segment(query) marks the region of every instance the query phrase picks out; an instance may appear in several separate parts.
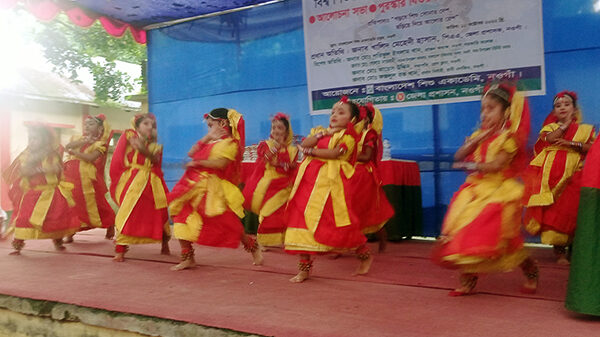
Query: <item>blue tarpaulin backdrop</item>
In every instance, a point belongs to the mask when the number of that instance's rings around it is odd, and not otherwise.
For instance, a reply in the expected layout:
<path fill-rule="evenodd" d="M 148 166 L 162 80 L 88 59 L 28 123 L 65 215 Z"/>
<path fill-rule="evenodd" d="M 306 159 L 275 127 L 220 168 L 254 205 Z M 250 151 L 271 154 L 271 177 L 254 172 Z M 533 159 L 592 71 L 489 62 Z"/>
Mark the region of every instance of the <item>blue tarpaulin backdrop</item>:
<path fill-rule="evenodd" d="M 116 19 L 129 23 L 134 26 L 141 27 L 152 24 L 202 15 L 268 2 L 269 0 L 174 0 L 168 1 L 164 0 L 69 0 L 83 8 Z"/>
<path fill-rule="evenodd" d="M 202 119 L 203 114 L 216 107 L 234 108 L 246 116 L 247 145 L 268 137 L 270 125 L 269 117 L 280 111 L 290 114 L 295 133 L 307 134 L 312 126 L 328 123 L 328 116 L 309 116 L 300 0 L 289 0 L 281 3 L 150 31 L 148 46 L 148 77 L 150 108 L 158 117 L 160 141 L 164 144 L 165 177 L 171 187 L 183 172 L 174 165 L 183 161 L 190 146 L 207 131 Z M 393 157 L 419 160 L 421 164 L 423 207 L 434 211 L 424 213 L 424 235 L 435 235 L 439 232 L 440 218 L 453 193 L 464 180 L 464 173 L 448 170 L 450 157 L 473 130 L 479 118 L 479 102 L 417 107 L 384 109 L 384 138 L 391 140 Z M 531 97 L 532 119 L 532 144 L 543 120 L 551 109 L 553 94 L 566 89 L 578 92 L 585 122 L 595 124 L 600 121 L 600 62 L 600 33 L 600 13 L 594 11 L 595 0 L 543 0 L 543 16 L 547 95 Z"/>

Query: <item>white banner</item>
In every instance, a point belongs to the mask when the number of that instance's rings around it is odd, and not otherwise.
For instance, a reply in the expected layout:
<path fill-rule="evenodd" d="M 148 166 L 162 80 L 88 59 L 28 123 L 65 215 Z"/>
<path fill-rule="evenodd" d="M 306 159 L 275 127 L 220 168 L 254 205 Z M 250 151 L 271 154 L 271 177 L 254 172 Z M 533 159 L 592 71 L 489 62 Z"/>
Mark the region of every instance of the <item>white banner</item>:
<path fill-rule="evenodd" d="M 366 0 L 303 0 L 303 13 L 307 75 L 311 113 L 325 113 L 343 95 L 360 102 L 370 101 L 383 108 L 478 100 L 485 84 L 490 81 L 508 80 L 517 81 L 518 87 L 530 95 L 545 94 L 544 65 L 541 0 L 398 0 L 388 1 Z"/>

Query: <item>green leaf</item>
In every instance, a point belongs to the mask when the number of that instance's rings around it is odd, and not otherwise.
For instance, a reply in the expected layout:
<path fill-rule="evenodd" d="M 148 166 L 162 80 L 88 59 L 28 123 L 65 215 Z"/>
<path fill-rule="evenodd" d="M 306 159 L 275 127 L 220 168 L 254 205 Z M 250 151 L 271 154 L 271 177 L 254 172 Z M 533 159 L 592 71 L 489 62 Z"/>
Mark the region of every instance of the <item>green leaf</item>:
<path fill-rule="evenodd" d="M 77 73 L 79 69 L 86 69 L 92 74 L 94 81 L 94 90 L 97 103 L 112 105 L 134 89 L 129 82 L 130 76 L 116 69 L 115 61 L 122 61 L 142 65 L 147 58 L 146 46 L 136 43 L 127 31 L 122 38 L 115 38 L 107 33 L 98 21 L 88 28 L 83 28 L 73 25 L 64 14 L 60 14 L 57 18 L 49 22 L 41 24 L 41 29 L 35 32 L 34 40 L 43 47 L 45 56 L 53 66 L 54 71 L 68 78 L 76 83 L 81 83 Z M 142 83 L 146 80 L 141 77 L 133 80 Z M 104 58 L 105 61 L 93 61 L 99 57 Z"/>

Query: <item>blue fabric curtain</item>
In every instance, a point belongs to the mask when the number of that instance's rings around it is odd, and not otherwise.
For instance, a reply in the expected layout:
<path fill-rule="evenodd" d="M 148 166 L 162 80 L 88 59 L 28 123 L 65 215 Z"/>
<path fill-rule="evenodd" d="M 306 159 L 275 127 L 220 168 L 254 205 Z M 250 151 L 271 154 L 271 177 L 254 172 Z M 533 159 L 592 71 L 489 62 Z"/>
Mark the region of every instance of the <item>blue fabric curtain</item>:
<path fill-rule="evenodd" d="M 232 42 L 239 43 L 262 38 L 295 30 L 302 29 L 302 4 L 300 0 L 288 0 L 266 6 L 203 19 L 161 29 L 162 32 L 172 38 L 180 40 L 202 42 Z"/>
<path fill-rule="evenodd" d="M 306 77 L 300 0 L 290 0 L 284 2 L 248 10 L 150 31 L 148 47 L 148 80 L 150 109 L 158 118 L 160 139 L 164 146 L 165 177 L 170 185 L 178 179 L 182 172 L 177 165 L 183 161 L 190 146 L 207 131 L 202 118 L 204 113 L 218 107 L 234 108 L 244 115 L 246 120 L 246 144 L 255 144 L 268 137 L 270 128 L 270 117 L 280 111 L 290 115 L 294 131 L 300 134 L 306 134 L 312 125 L 308 110 L 308 99 L 306 95 Z M 239 22 L 232 26 L 229 22 Z"/>
<path fill-rule="evenodd" d="M 328 124 L 328 116 L 309 116 L 300 4 L 300 0 L 289 0 L 284 2 L 250 10 L 243 14 L 243 21 L 237 13 L 230 18 L 213 18 L 150 31 L 148 44 L 150 108 L 158 116 L 160 141 L 165 145 L 166 176 L 170 186 L 183 172 L 174 168 L 176 164 L 182 162 L 188 149 L 206 130 L 202 120 L 202 114 L 220 106 L 234 108 L 244 114 L 247 122 L 247 144 L 254 144 L 268 136 L 270 124 L 269 117 L 279 111 L 291 114 L 294 131 L 299 134 L 307 134 L 312 126 Z M 435 216 L 434 210 L 441 212 L 465 177 L 463 173 L 449 170 L 449 159 L 475 127 L 479 118 L 479 103 L 471 102 L 431 106 L 384 109 L 384 138 L 391 140 L 393 157 L 415 159 L 421 161 L 425 235 L 436 235 L 439 230 L 439 216 Z M 600 13 L 594 11 L 595 0 L 577 0 L 571 1 L 543 0 L 543 15 L 547 95 L 531 97 L 532 123 L 531 145 L 535 139 L 544 118 L 550 112 L 554 94 L 566 88 L 578 92 L 585 122 L 595 124 L 600 120 L 600 82 L 598 60 L 600 56 L 600 34 L 596 34 L 600 21 Z M 236 30 L 235 26 L 226 24 L 238 20 L 237 28 L 247 27 L 248 32 Z M 432 165 L 435 160 L 443 162 L 438 166 Z M 434 143 L 435 130 L 439 136 Z"/>
<path fill-rule="evenodd" d="M 263 3 L 271 0 L 220 0 L 216 1 L 180 0 L 174 0 L 170 1 L 164 0 L 69 0 L 81 7 L 111 18 L 117 19 L 131 24 L 137 27 L 142 27 L 146 25 L 218 12 Z"/>

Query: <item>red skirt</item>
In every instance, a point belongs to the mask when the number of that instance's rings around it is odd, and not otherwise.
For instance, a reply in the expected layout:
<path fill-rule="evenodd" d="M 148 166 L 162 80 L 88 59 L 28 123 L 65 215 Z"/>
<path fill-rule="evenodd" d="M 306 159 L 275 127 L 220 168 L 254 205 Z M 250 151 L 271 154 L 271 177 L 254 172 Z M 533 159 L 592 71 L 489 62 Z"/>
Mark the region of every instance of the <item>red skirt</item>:
<path fill-rule="evenodd" d="M 353 195 L 355 199 L 352 204 L 353 210 L 359 219 L 360 227 L 363 232 L 367 233 L 371 233 L 375 232 L 385 225 L 390 218 L 394 216 L 394 209 L 389 203 L 384 191 L 378 181 L 378 177 L 376 173 L 376 169 L 373 165 L 367 164 L 357 164 L 352 179 L 354 191 Z"/>
<path fill-rule="evenodd" d="M 91 207 L 95 207 L 99 215 L 100 223 L 92 223 L 89 214 L 81 180 L 78 161 L 73 160 L 65 163 L 64 168 L 64 174 L 68 181 L 74 184 L 74 188 L 72 192 L 75 203 L 74 209 L 82 226 L 81 230 L 101 227 L 104 228 L 114 225 L 115 219 L 115 213 L 105 197 L 107 190 L 103 177 L 96 177 L 96 180 L 92 182 L 93 187 L 93 191 L 88 191 L 88 193 L 93 193 L 95 202 Z"/>
<path fill-rule="evenodd" d="M 154 197 L 152 191 L 151 184 L 148 183 L 145 188 L 119 234 L 141 238 L 147 238 L 160 241 L 163 236 L 164 225 L 168 222 L 168 211 L 166 207 L 164 208 L 156 209 Z"/>
<path fill-rule="evenodd" d="M 247 210 L 251 210 L 251 204 L 254 192 L 259 182 L 263 176 L 265 171 L 265 166 L 263 162 L 259 162 L 253 172 L 250 176 L 244 183 L 244 187 L 242 191 L 244 198 L 244 208 Z M 263 203 L 268 199 L 264 198 Z"/>
<path fill-rule="evenodd" d="M 331 197 L 328 196 L 323 209 L 316 229 L 314 233 L 314 239 L 317 243 L 339 249 L 345 249 L 356 248 L 362 245 L 366 242 L 366 238 L 361 231 L 358 218 L 353 211 L 351 198 L 352 184 L 351 179 L 342 178 L 345 196 L 346 204 L 350 218 L 350 225 L 338 227 L 335 220 Z M 318 174 L 324 163 L 315 159 L 307 167 L 302 177 L 294 197 L 289 201 L 286 214 L 288 221 L 288 227 L 306 229 L 305 214 L 306 207 L 311 196 Z M 310 251 L 286 250 L 291 253 L 314 254 L 315 252 Z"/>
<path fill-rule="evenodd" d="M 188 217 L 194 212 L 197 212 L 200 217 L 202 222 L 200 232 L 195 242 L 198 244 L 215 247 L 237 248 L 241 242 L 241 238 L 244 233 L 244 229 L 240 219 L 231 209 L 227 208 L 223 214 L 211 217 L 206 215 L 206 194 L 200 201 L 195 210 L 191 203 L 195 196 L 191 195 L 184 200 L 179 202 L 186 202 L 177 215 L 172 216 L 175 227 L 179 224 L 185 224 L 189 221 Z M 174 187 L 168 196 L 169 203 L 186 195 L 195 185 L 190 181 L 197 181 L 197 179 L 206 179 L 204 178 L 199 178 L 188 170 Z"/>
<path fill-rule="evenodd" d="M 468 273 L 482 273 L 508 271 L 519 265 L 528 256 L 523 249 L 523 239 L 521 235 L 521 215 L 522 209 L 521 202 L 523 190 L 519 182 L 514 179 L 507 179 L 503 181 L 480 179 L 471 175 L 455 194 L 450 202 L 442 227 L 442 236 L 434 248 L 432 259 L 435 263 L 447 268 L 457 268 Z"/>
<path fill-rule="evenodd" d="M 287 227 L 286 223 L 285 210 L 287 203 L 283 203 L 278 209 L 271 214 L 263 218 L 259 225 L 257 232 L 258 235 L 265 234 L 281 234 L 281 239 Z M 286 176 L 284 177 L 276 178 L 271 180 L 265 192 L 265 194 L 260 206 L 259 213 L 265 203 L 282 190 L 290 187 L 292 176 Z M 244 187 L 243 193 L 245 201 L 244 204 L 244 208 L 251 211 L 257 211 L 252 209 L 252 203 L 256 187 L 263 176 L 265 170 L 256 170 Z M 278 245 L 283 242 L 273 243 Z"/>
<path fill-rule="evenodd" d="M 256 234 L 273 234 L 284 233 L 286 228 L 287 228 L 286 224 L 285 211 L 285 204 L 271 215 L 266 217 L 260 223 Z"/>
<path fill-rule="evenodd" d="M 43 220 L 41 231 L 43 233 L 49 233 L 66 231 L 79 228 L 79 223 L 67 201 L 56 186 L 55 191 L 48 210 Z M 20 228 L 35 228 L 30 222 L 30 218 L 43 191 L 29 190 L 24 195 L 18 208 L 18 212 L 14 220 L 15 227 Z"/>
<path fill-rule="evenodd" d="M 502 232 L 502 225 L 501 221 L 503 209 L 503 205 L 496 203 L 487 205 L 475 220 L 461 230 L 448 242 L 436 245 L 432 254 L 434 262 L 449 268 L 457 268 L 456 265 L 448 264 L 443 262 L 443 257 L 457 255 L 468 256 L 489 259 L 497 259 L 504 255 L 510 254 L 521 250 L 523 246 L 523 238 L 519 235 L 507 239 Z"/>
<path fill-rule="evenodd" d="M 576 171 L 568 182 L 562 193 L 557 197 L 552 205 L 545 206 L 527 207 L 525 219 L 534 218 L 537 222 L 541 224 L 541 231 L 551 230 L 572 236 L 574 235 L 575 230 L 577 223 L 577 217 L 579 205 L 582 171 Z"/>

